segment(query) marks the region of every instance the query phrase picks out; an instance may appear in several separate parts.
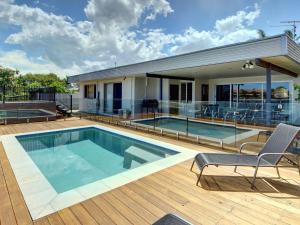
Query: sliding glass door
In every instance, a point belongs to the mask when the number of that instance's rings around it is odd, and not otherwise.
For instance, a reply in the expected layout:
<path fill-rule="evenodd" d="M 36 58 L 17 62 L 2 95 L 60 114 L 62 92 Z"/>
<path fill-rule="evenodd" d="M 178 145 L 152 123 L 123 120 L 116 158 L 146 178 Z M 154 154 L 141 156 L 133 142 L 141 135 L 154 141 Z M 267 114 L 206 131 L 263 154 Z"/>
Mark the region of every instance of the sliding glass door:
<path fill-rule="evenodd" d="M 181 96 L 180 100 L 183 102 L 192 102 L 193 94 L 193 83 L 191 82 L 182 82 L 181 85 Z"/>
<path fill-rule="evenodd" d="M 216 101 L 220 103 L 221 102 L 229 102 L 232 106 L 236 104 L 241 105 L 246 104 L 251 105 L 263 104 L 266 100 L 266 88 L 265 83 L 237 83 L 239 84 L 234 84 L 216 85 Z M 290 102 L 290 82 L 272 82 L 272 103 L 276 103 L 287 104 Z"/>

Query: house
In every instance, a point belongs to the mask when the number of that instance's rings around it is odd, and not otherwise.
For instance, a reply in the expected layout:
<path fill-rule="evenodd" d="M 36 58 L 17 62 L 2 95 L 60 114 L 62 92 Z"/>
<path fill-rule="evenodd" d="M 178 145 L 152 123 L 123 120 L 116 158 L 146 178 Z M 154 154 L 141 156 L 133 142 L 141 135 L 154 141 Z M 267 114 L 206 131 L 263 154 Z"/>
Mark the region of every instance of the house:
<path fill-rule="evenodd" d="M 118 113 L 119 109 L 129 110 L 134 114 L 142 111 L 141 102 L 146 99 L 152 99 L 162 102 L 164 112 L 173 112 L 171 102 L 190 104 L 194 108 L 197 101 L 223 104 L 227 107 L 243 103 L 262 103 L 260 104 L 279 102 L 293 111 L 292 104 L 297 94 L 294 90 L 294 83 L 300 83 L 298 75 L 300 74 L 300 46 L 285 34 L 272 37 L 228 45 L 154 60 L 97 71 L 68 77 L 69 83 L 78 83 L 80 87 L 80 110 L 95 113 Z M 180 106 L 176 113 L 182 113 Z"/>

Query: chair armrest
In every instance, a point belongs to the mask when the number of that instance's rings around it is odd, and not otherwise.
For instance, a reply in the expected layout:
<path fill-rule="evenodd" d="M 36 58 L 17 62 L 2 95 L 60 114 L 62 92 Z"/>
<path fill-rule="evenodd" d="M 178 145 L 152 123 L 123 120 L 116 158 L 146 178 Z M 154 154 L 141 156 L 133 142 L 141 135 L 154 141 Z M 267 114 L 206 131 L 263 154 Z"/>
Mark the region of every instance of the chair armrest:
<path fill-rule="evenodd" d="M 294 154 L 293 153 L 289 153 L 285 152 L 286 153 L 263 153 L 260 155 L 259 155 L 258 159 L 257 166 L 259 166 L 261 159 L 265 156 L 274 155 L 289 156 L 294 156 Z"/>
<path fill-rule="evenodd" d="M 250 145 L 258 146 L 262 146 L 266 143 L 262 142 L 247 142 L 243 143 L 240 147 L 240 153 L 241 153 L 245 146 Z"/>

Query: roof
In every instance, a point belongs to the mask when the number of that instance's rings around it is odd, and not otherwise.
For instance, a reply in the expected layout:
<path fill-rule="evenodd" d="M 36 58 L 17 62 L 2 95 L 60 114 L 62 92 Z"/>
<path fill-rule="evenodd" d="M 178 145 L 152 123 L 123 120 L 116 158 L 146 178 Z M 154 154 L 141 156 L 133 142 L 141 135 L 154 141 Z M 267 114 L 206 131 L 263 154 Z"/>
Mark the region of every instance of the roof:
<path fill-rule="evenodd" d="M 170 70 L 186 68 L 190 68 L 210 65 L 227 63 L 244 60 L 281 56 L 286 56 L 300 65 L 300 46 L 298 45 L 286 35 L 283 34 L 262 39 L 253 40 L 245 42 L 238 43 L 212 48 L 187 53 L 143 62 L 111 68 L 72 76 L 68 76 L 68 82 L 73 83 L 84 81 L 115 78 L 125 76 L 139 76 L 144 75 L 147 73 L 157 73 Z"/>

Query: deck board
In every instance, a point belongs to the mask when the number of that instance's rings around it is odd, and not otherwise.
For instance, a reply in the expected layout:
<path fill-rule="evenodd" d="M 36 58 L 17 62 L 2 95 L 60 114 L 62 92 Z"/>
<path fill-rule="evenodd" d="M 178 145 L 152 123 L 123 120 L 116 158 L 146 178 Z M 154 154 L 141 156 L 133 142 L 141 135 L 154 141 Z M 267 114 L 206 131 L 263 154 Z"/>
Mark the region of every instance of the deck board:
<path fill-rule="evenodd" d="M 277 179 L 275 169 L 264 168 L 259 172 L 259 176 L 264 176 L 263 180 L 258 178 L 255 189 L 249 188 L 254 169 L 244 167 L 238 168 L 238 173 L 233 173 L 233 168 L 227 167 L 210 167 L 206 169 L 200 187 L 195 186 L 196 174 L 190 171 L 191 160 L 179 164 L 92 198 L 37 220 L 32 221 L 21 192 L 2 146 L 0 145 L 0 218 L 1 225 L 5 224 L 43 224 L 47 225 L 82 224 L 151 224 L 167 213 L 175 213 L 195 224 L 295 224 L 299 224 L 300 218 L 300 179 L 297 169 L 279 169 L 283 178 Z M 49 122 L 0 126 L 0 135 L 7 134 L 82 126 L 97 123 L 92 121 L 75 119 L 64 120 Z M 165 137 L 159 137 L 159 140 L 187 147 L 191 149 L 206 151 L 214 151 L 216 150 L 180 141 L 175 141 Z M 131 132 L 158 139 L 158 137 L 151 134 L 127 130 Z"/>

